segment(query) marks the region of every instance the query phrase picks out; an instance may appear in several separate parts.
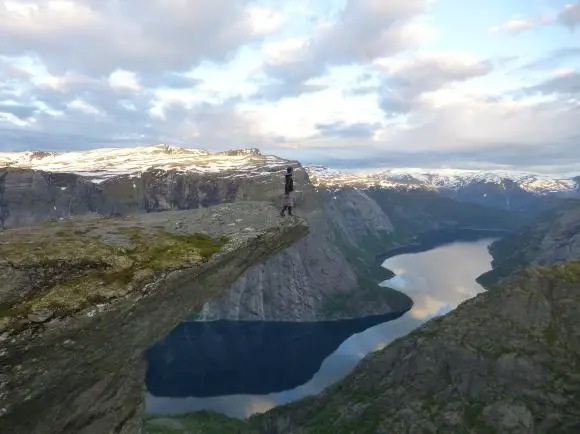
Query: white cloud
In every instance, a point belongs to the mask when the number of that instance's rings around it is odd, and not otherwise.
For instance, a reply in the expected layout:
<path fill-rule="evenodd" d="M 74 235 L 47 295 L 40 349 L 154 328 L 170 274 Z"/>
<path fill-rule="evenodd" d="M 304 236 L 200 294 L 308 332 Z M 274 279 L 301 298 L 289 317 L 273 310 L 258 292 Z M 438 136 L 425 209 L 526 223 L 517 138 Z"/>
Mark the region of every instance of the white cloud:
<path fill-rule="evenodd" d="M 272 33 L 280 28 L 283 23 L 284 17 L 279 13 L 263 7 L 251 7 L 248 11 L 250 18 L 252 28 L 255 34 L 262 35 L 266 35 Z"/>
<path fill-rule="evenodd" d="M 132 72 L 128 71 L 120 70 L 116 70 L 109 75 L 108 81 L 110 86 L 114 88 L 133 90 L 136 91 L 141 90 L 141 86 L 138 82 L 136 74 Z"/>
<path fill-rule="evenodd" d="M 134 0 L 114 1 L 0 0 L 0 139 L 6 149 L 66 147 L 162 142 L 222 148 L 241 145 L 260 147 L 295 158 L 329 161 L 342 156 L 352 164 L 410 164 L 457 161 L 463 164 L 511 165 L 558 165 L 579 143 L 578 47 L 573 32 L 561 32 L 561 25 L 575 28 L 578 4 L 557 10 L 550 19 L 542 18 L 544 10 L 530 10 L 529 17 L 506 18 L 492 39 L 486 34 L 488 23 L 482 28 L 477 14 L 462 17 L 465 25 L 479 30 L 479 38 L 472 35 L 460 40 L 450 34 L 448 16 L 441 17 L 440 3 L 427 0 L 299 0 L 287 3 L 251 0 Z M 506 33 L 518 33 L 541 25 L 541 32 L 530 32 L 523 39 L 506 38 Z M 506 72 L 505 58 L 520 68 Z M 485 6 L 501 11 L 498 0 Z M 524 52 L 533 52 L 537 59 L 526 58 Z M 550 39 L 551 32 L 559 31 L 558 38 Z"/>
<path fill-rule="evenodd" d="M 576 2 L 578 3 L 570 4 L 566 5 L 564 9 L 558 14 L 557 18 L 558 22 L 562 24 L 571 28 L 575 28 L 576 26 L 580 26 L 580 2 Z"/>
<path fill-rule="evenodd" d="M 405 113 L 413 109 L 424 94 L 458 82 L 489 74 L 493 70 L 490 62 L 482 61 L 470 54 L 449 52 L 436 54 L 424 55 L 412 58 L 400 59 L 396 58 L 382 59 L 377 60 L 376 64 L 385 71 L 386 75 L 383 81 L 381 99 L 381 106 L 386 113 L 391 114 Z"/>
<path fill-rule="evenodd" d="M 519 33 L 523 31 L 528 30 L 536 26 L 538 24 L 533 21 L 522 19 L 514 19 L 507 21 L 500 26 L 492 27 L 491 32 L 505 32 L 513 34 Z"/>
<path fill-rule="evenodd" d="M 306 94 L 299 97 L 287 98 L 281 101 L 274 106 L 267 105 L 253 106 L 244 109 L 245 114 L 252 119 L 259 129 L 260 133 L 266 136 L 282 136 L 291 141 L 297 141 L 309 138 L 318 134 L 317 125 L 331 124 L 338 122 L 349 124 L 376 122 L 380 121 L 382 117 L 380 109 L 372 99 L 362 97 L 345 99 L 339 89 L 328 89 L 320 92 Z"/>
<path fill-rule="evenodd" d="M 34 53 L 45 63 L 51 72 L 59 74 L 68 69 L 91 75 L 109 74 L 118 68 L 142 74 L 154 74 L 164 70 L 184 70 L 196 65 L 204 58 L 220 60 L 242 45 L 264 35 L 276 22 L 276 17 L 263 9 L 249 8 L 249 0 L 187 0 L 172 2 L 161 0 L 126 0 L 119 2 L 84 0 L 67 1 L 59 0 L 26 0 L 22 2 L 3 2 L 0 8 L 0 52 L 9 55 L 20 55 L 24 53 Z"/>
<path fill-rule="evenodd" d="M 573 29 L 580 24 L 580 2 L 566 5 L 555 13 L 539 15 L 532 19 L 516 18 L 511 19 L 498 26 L 491 27 L 490 31 L 495 33 L 502 32 L 513 34 L 517 34 L 539 26 L 558 25 L 563 25 Z"/>
<path fill-rule="evenodd" d="M 423 42 L 432 33 L 414 21 L 427 12 L 428 1 L 424 0 L 399 0 L 386 2 L 378 0 L 348 0 L 345 7 L 336 19 L 317 26 L 308 39 L 289 39 L 276 47 L 269 49 L 271 61 L 264 67 L 265 73 L 278 81 L 269 91 L 276 98 L 287 95 L 295 95 L 307 91 L 305 85 L 308 80 L 325 74 L 328 67 L 353 63 L 367 64 L 380 57 L 391 55 L 412 48 Z"/>

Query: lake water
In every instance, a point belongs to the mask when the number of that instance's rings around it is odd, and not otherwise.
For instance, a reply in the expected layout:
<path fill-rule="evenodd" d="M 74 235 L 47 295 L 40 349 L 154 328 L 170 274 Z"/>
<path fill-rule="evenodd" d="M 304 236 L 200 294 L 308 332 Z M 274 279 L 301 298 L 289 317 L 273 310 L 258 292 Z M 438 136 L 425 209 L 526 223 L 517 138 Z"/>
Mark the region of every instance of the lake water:
<path fill-rule="evenodd" d="M 166 338 L 150 349 L 147 354 L 148 362 L 146 408 L 149 413 L 162 414 L 174 414 L 202 410 L 210 410 L 241 418 L 317 393 L 347 375 L 366 354 L 380 349 L 395 339 L 408 333 L 432 317 L 446 313 L 483 290 L 475 281 L 476 277 L 490 269 L 491 258 L 487 249 L 493 238 L 474 241 L 449 243 L 423 252 L 398 255 L 388 259 L 382 264 L 397 275 L 383 284 L 403 291 L 414 300 L 414 307 L 405 314 L 366 318 L 358 320 L 320 323 L 282 323 L 221 321 L 206 323 L 184 322 Z"/>

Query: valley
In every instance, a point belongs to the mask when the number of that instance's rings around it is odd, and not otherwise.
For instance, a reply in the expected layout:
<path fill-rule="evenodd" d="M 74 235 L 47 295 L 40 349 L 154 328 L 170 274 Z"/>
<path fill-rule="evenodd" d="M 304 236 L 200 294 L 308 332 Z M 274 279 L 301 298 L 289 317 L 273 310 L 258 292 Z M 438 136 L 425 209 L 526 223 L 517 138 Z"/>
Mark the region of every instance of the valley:
<path fill-rule="evenodd" d="M 148 390 L 147 409 L 150 414 L 159 416 L 205 410 L 215 411 L 237 418 L 245 418 L 277 406 L 319 393 L 348 374 L 364 356 L 382 348 L 392 341 L 407 334 L 432 317 L 448 312 L 466 299 L 474 296 L 484 289 L 474 281 L 476 277 L 489 269 L 491 260 L 487 248 L 494 239 L 480 233 L 478 239 L 442 242 L 439 246 L 423 246 L 422 253 L 402 254 L 386 260 L 383 266 L 396 271 L 396 276 L 382 283 L 402 291 L 413 299 L 414 304 L 410 311 L 394 315 L 375 316 L 351 320 L 309 323 L 255 322 L 246 321 L 184 322 L 168 336 L 148 351 L 148 369 L 146 382 Z M 461 270 L 453 266 L 459 258 L 463 259 Z M 150 418 L 152 425 L 156 419 Z"/>
<path fill-rule="evenodd" d="M 216 153 L 161 145 L 117 151 L 106 149 L 74 153 L 28 153 L 0 155 L 0 200 L 3 285 L 0 292 L 1 318 L 0 429 L 16 433 L 136 432 L 146 408 L 141 386 L 147 369 L 141 357 L 149 347 L 160 364 L 149 373 L 148 384 L 162 395 L 211 396 L 282 394 L 291 390 L 292 399 L 279 399 L 273 409 L 244 422 L 209 413 L 171 418 L 146 417 L 151 432 L 174 432 L 178 424 L 201 423 L 207 432 L 231 429 L 271 433 L 374 432 L 393 428 L 394 432 L 432 432 L 438 428 L 461 432 L 480 429 L 574 432 L 577 363 L 574 314 L 579 232 L 575 180 L 555 178 L 453 174 L 452 179 L 416 177 L 418 183 L 399 173 L 396 182 L 351 183 L 337 178 L 323 181 L 308 167 L 248 148 Z M 400 284 L 405 272 L 388 262 L 409 256 L 428 254 L 461 235 L 476 241 L 480 235 L 503 238 L 491 246 L 492 264 L 470 274 L 489 290 L 461 304 L 449 313 L 440 305 L 436 317 L 400 330 L 398 337 L 382 338 L 363 351 L 331 375 L 324 374 L 324 361 L 350 342 L 350 336 L 372 336 L 422 311 L 421 297 Z M 182 381 L 163 368 L 165 350 L 184 363 L 195 354 L 175 353 L 171 344 L 196 335 L 208 345 L 206 362 L 218 367 L 230 349 L 238 366 L 247 366 L 252 345 L 274 346 L 279 335 L 293 342 L 288 349 L 297 357 L 314 344 L 319 350 L 302 369 L 286 376 L 271 375 L 278 384 L 255 383 L 259 373 L 250 369 L 236 377 L 235 370 L 221 363 L 230 377 L 208 383 L 199 382 L 205 371 L 190 372 L 190 380 Z M 298 217 L 281 219 L 275 210 L 281 203 L 282 171 L 294 166 Z M 477 256 L 473 252 L 458 256 L 451 265 L 460 271 L 467 258 Z M 269 359 L 276 365 L 293 360 L 280 350 Z M 212 245 L 209 252 L 188 243 L 189 237 Z M 266 349 L 255 349 L 265 355 L 260 374 L 271 367 Z M 239 326 L 218 333 L 210 329 L 238 322 Z M 201 405 L 181 410 L 223 409 Z M 46 416 L 41 420 L 24 417 L 31 412 Z M 25 233 L 33 234 L 15 250 Z M 311 378 L 317 385 L 305 393 Z M 80 357 L 68 358 L 73 348 Z M 464 300 L 476 294 L 467 290 Z"/>

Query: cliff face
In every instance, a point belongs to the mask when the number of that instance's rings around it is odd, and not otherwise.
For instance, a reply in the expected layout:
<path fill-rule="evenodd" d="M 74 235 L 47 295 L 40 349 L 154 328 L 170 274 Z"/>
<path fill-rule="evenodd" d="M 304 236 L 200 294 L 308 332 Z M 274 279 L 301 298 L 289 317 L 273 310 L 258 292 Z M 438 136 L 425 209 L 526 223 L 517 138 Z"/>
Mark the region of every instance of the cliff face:
<path fill-rule="evenodd" d="M 129 218 L 97 219 L 86 218 L 2 231 L 0 235 L 0 273 L 3 282 L 12 282 L 0 294 L 0 431 L 13 434 L 139 432 L 142 411 L 144 366 L 142 352 L 168 333 L 188 315 L 221 293 L 252 265 L 284 249 L 307 234 L 308 228 L 304 220 L 297 218 L 280 221 L 275 208 L 266 203 L 246 202 L 197 210 L 147 214 Z"/>
<path fill-rule="evenodd" d="M 0 219 L 1 227 L 12 227 L 32 224 L 50 219 L 66 218 L 76 214 L 82 214 L 96 210 L 93 202 L 98 193 L 98 189 L 96 185 L 77 175 L 61 173 L 51 173 L 21 169 L 3 168 L 0 173 Z"/>
<path fill-rule="evenodd" d="M 200 173 L 169 170 L 150 169 L 138 174 L 119 175 L 97 182 L 90 181 L 88 177 L 70 173 L 49 172 L 27 169 L 3 168 L 0 174 L 0 212 L 2 227 L 13 227 L 32 224 L 51 219 L 59 219 L 89 213 L 108 215 L 127 215 L 146 212 L 192 209 L 243 200 L 278 201 L 283 187 L 280 171 L 285 165 L 261 169 L 258 173 L 233 171 L 214 173 Z M 288 162 L 288 166 L 296 166 L 295 178 L 297 186 L 308 184 L 307 174 L 294 162 Z"/>
<path fill-rule="evenodd" d="M 393 228 L 387 215 L 363 191 L 345 190 L 334 194 L 326 192 L 309 192 L 297 212 L 305 216 L 311 229 L 309 235 L 286 250 L 249 270 L 233 285 L 223 298 L 211 302 L 204 306 L 197 320 L 233 319 L 238 320 L 307 321 L 377 315 L 406 310 L 411 306 L 411 300 L 399 292 L 377 286 L 382 277 L 374 255 L 380 252 L 383 240 L 387 239 Z"/>

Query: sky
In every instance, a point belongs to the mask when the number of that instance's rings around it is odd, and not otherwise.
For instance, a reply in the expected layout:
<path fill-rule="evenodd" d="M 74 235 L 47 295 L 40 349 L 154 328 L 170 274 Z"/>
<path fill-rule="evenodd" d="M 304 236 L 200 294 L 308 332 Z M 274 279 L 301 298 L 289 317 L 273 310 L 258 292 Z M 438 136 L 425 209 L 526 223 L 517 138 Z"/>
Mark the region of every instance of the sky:
<path fill-rule="evenodd" d="M 374 168 L 405 167 L 525 170 L 548 173 L 580 173 L 580 2 L 555 0 L 291 0 L 0 0 L 0 151 L 67 150 L 133 146 L 162 143 L 213 150 L 256 147 L 264 153 L 340 168 Z"/>

